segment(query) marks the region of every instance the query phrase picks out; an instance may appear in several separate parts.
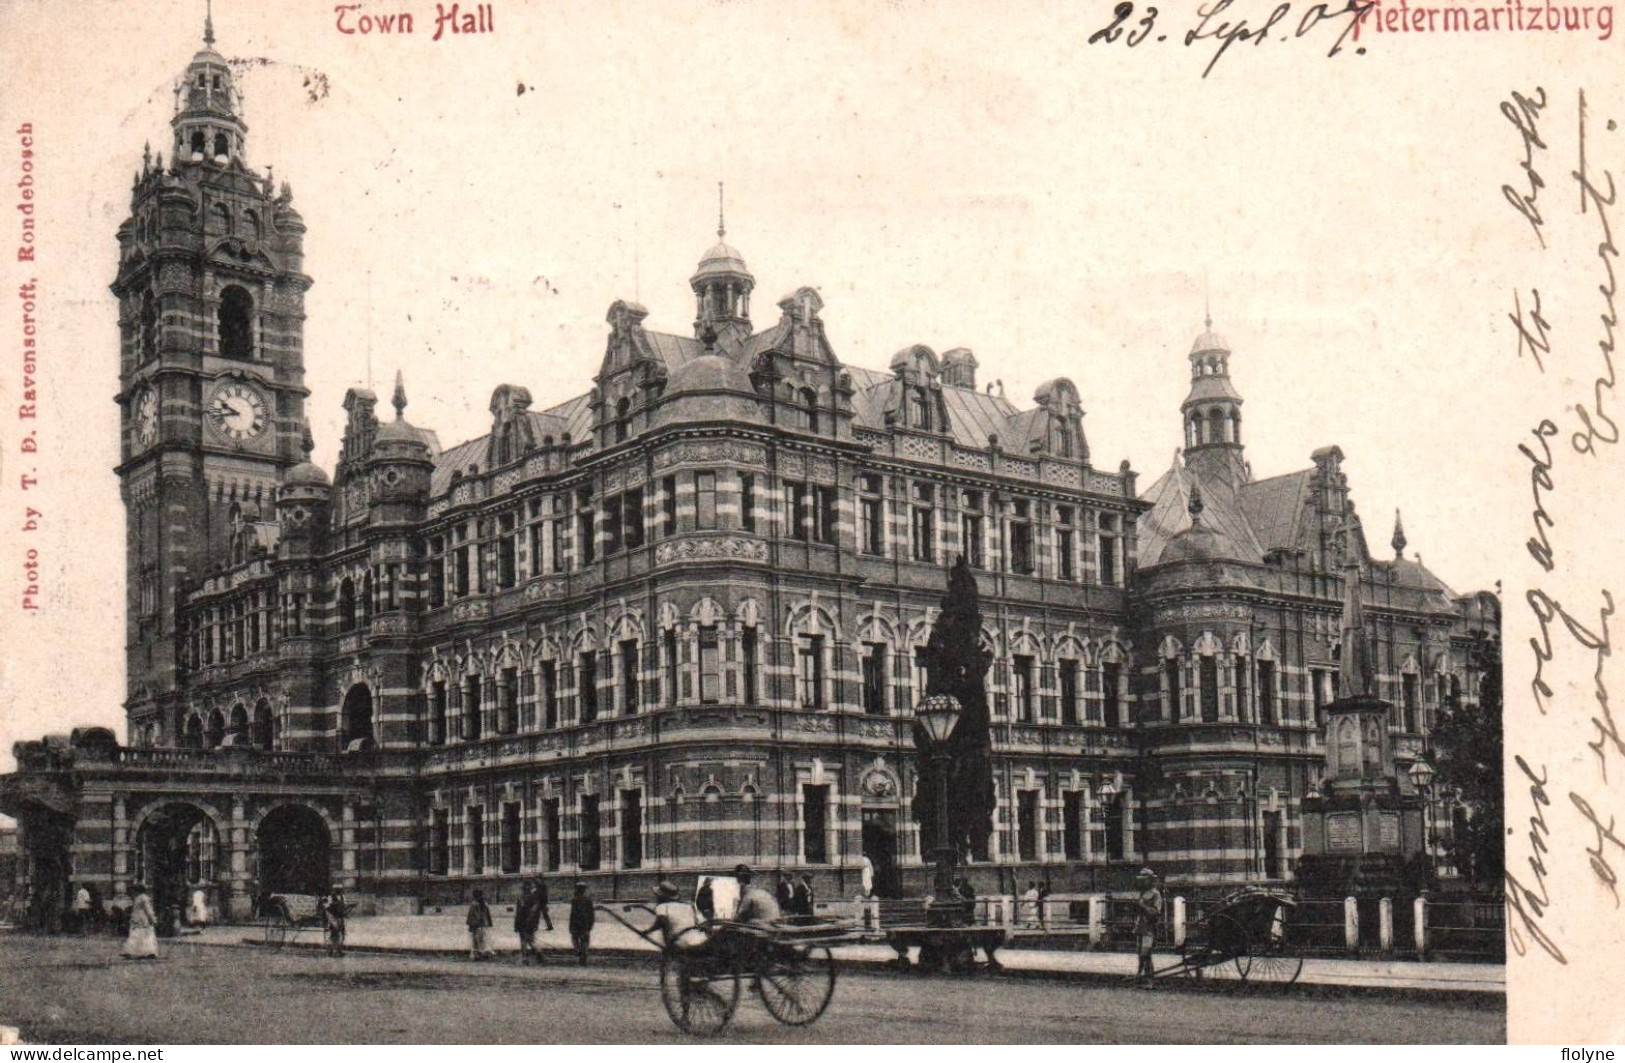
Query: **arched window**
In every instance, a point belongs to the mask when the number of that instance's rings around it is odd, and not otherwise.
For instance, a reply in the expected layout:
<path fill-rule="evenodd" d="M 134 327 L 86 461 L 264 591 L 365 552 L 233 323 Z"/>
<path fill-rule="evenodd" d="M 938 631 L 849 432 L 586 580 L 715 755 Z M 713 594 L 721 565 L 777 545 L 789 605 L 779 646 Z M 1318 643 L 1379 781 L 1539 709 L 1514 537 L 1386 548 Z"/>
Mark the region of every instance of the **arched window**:
<path fill-rule="evenodd" d="M 364 577 L 360 599 L 360 621 L 363 626 L 370 623 L 373 605 L 374 587 L 370 570 Z"/>
<path fill-rule="evenodd" d="M 186 748 L 199 749 L 203 748 L 204 741 L 202 721 L 195 713 L 187 717 L 184 727 L 184 744 Z"/>
<path fill-rule="evenodd" d="M 256 704 L 254 715 L 252 740 L 255 747 L 267 751 L 273 750 L 275 746 L 275 730 L 272 712 L 268 700 L 260 699 Z"/>
<path fill-rule="evenodd" d="M 201 157 L 204 151 L 206 138 L 204 132 L 200 129 L 192 131 L 190 139 L 190 146 L 193 157 Z"/>
<path fill-rule="evenodd" d="M 258 214 L 253 210 L 247 210 L 244 215 L 245 221 L 245 235 L 258 241 L 263 235 L 263 228 Z"/>
<path fill-rule="evenodd" d="M 216 133 L 214 139 L 214 155 L 217 159 L 229 156 L 230 148 L 230 144 L 229 139 L 225 133 Z"/>
<path fill-rule="evenodd" d="M 343 704 L 341 746 L 347 748 L 356 740 L 374 741 L 372 695 L 367 685 L 358 683 L 349 690 Z"/>
<path fill-rule="evenodd" d="M 223 290 L 218 315 L 218 334 L 219 354 L 223 357 L 242 360 L 250 359 L 253 355 L 253 322 L 254 306 L 252 298 L 246 290 L 236 285 L 230 285 Z"/>
<path fill-rule="evenodd" d="M 220 747 L 226 732 L 226 721 L 222 712 L 217 708 L 210 712 L 205 738 L 208 749 Z"/>
<path fill-rule="evenodd" d="M 1209 411 L 1209 423 L 1208 442 L 1213 443 L 1220 443 L 1225 442 L 1224 435 L 1224 425 L 1223 412 L 1215 408 Z"/>
<path fill-rule="evenodd" d="M 630 399 L 623 397 L 616 402 L 616 413 L 615 436 L 616 442 L 623 442 L 628 438 L 630 429 Z"/>
<path fill-rule="evenodd" d="M 912 427 L 929 431 L 932 426 L 930 394 L 927 388 L 920 387 L 913 390 L 910 397 L 910 403 L 911 415 L 909 420 Z"/>
<path fill-rule="evenodd" d="M 1231 431 L 1231 441 L 1237 443 L 1241 443 L 1240 432 L 1240 427 L 1241 419 L 1239 411 L 1233 410 L 1230 415 Z"/>
<path fill-rule="evenodd" d="M 230 718 L 230 733 L 239 738 L 245 740 L 249 737 L 247 709 L 241 702 L 232 707 Z"/>
<path fill-rule="evenodd" d="M 354 630 L 357 625 L 357 609 L 355 583 L 347 576 L 340 584 L 338 595 L 338 609 L 342 631 Z"/>

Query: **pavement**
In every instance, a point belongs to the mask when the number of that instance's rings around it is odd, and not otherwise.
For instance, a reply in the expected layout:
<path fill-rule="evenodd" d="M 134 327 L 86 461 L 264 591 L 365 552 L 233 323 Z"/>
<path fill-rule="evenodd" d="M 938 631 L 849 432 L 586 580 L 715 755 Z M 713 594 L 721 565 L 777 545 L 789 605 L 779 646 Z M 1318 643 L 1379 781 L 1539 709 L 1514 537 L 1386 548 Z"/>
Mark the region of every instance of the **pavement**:
<path fill-rule="evenodd" d="M 1299 977 L 1298 985 L 1354 990 L 1441 994 L 1506 995 L 1505 965 L 1372 959 L 1336 959 L 1308 958 Z M 348 924 L 348 945 L 353 951 L 467 957 L 468 935 L 461 911 L 415 916 L 352 917 Z M 997 958 L 1008 975 L 1070 980 L 1115 981 L 1134 978 L 1138 961 L 1133 953 L 1025 948 L 1001 947 Z M 592 933 L 592 953 L 597 958 L 635 959 L 654 956 L 655 948 L 602 912 Z M 539 932 L 538 941 L 553 962 L 572 963 L 565 905 L 553 907 L 554 930 Z M 206 928 L 195 940 L 210 945 L 260 944 L 264 937 L 258 926 L 230 925 Z M 894 962 L 897 954 L 885 944 L 847 945 L 834 950 L 837 958 L 849 965 L 883 966 Z M 498 911 L 490 942 L 503 954 L 516 955 L 518 942 L 503 923 L 511 916 Z M 322 938 L 318 930 L 306 929 L 289 939 L 289 946 L 319 947 Z M 633 911 L 625 915 L 639 926 L 648 922 L 648 913 Z M 1176 955 L 1164 952 L 1156 957 L 1159 969 L 1175 961 Z"/>
<path fill-rule="evenodd" d="M 511 958 L 476 964 L 451 955 L 353 951 L 336 960 L 309 948 L 208 947 L 205 938 L 242 941 L 242 928 L 226 928 L 161 942 L 157 961 L 121 961 L 117 937 L 40 937 L 0 931 L 0 1025 L 17 1027 L 28 1044 L 376 1044 L 695 1043 L 674 1026 L 663 1010 L 653 966 L 640 957 L 520 968 Z M 829 1009 L 811 1026 L 796 1028 L 776 1024 L 747 985 L 722 1042 L 856 1044 L 983 1043 L 1288 1043 L 1505 1043 L 1505 999 L 1489 994 L 1385 994 L 1296 987 L 1289 993 L 1181 981 L 1160 992 L 1140 992 L 1121 980 L 1068 982 L 1015 978 L 905 976 L 866 965 L 844 965 Z"/>

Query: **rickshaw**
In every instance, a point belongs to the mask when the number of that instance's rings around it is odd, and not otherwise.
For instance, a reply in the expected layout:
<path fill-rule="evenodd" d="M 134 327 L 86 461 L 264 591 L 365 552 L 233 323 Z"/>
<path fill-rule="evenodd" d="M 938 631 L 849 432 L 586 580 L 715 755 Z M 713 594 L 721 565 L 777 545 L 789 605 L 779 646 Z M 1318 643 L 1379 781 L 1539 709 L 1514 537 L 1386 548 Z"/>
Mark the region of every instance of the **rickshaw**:
<path fill-rule="evenodd" d="M 659 926 L 639 927 L 622 914 L 641 911 L 654 918 L 655 910 L 651 905 L 635 904 L 596 907 L 661 951 L 660 980 L 661 1000 L 675 1026 L 695 1036 L 716 1036 L 726 1028 L 738 1008 L 742 982 L 748 981 L 773 1019 L 790 1026 L 809 1026 L 825 1012 L 833 996 L 838 971 L 830 947 L 856 940 L 854 928 L 827 920 L 767 926 L 732 921 L 733 904 L 715 904 L 715 917 L 685 929 L 668 941 Z M 738 897 L 737 882 L 724 878 L 712 878 L 713 897 Z"/>
<path fill-rule="evenodd" d="M 1233 978 L 1243 982 L 1289 986 L 1299 977 L 1304 960 L 1286 941 L 1286 925 L 1289 914 L 1296 906 L 1296 901 L 1286 893 L 1249 886 L 1225 896 L 1201 917 L 1190 923 L 1178 962 L 1154 972 L 1158 976 L 1183 974 L 1195 978 Z"/>
<path fill-rule="evenodd" d="M 290 894 L 271 894 L 265 901 L 261 912 L 265 944 L 279 951 L 291 937 L 296 939 L 301 930 L 314 929 L 324 932 L 323 895 Z"/>

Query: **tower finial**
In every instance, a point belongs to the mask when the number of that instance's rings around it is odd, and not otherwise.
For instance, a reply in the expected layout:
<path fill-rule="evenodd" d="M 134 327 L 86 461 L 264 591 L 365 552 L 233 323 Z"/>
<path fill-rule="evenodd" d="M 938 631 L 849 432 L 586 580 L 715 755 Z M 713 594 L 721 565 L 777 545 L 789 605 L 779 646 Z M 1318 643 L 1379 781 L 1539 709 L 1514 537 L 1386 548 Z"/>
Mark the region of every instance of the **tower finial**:
<path fill-rule="evenodd" d="M 402 419 L 407 402 L 402 371 L 397 368 L 392 404 L 395 408 L 397 421 Z"/>
<path fill-rule="evenodd" d="M 1188 503 L 1188 510 L 1193 528 L 1199 524 L 1201 515 L 1205 507 L 1201 495 L 1200 485 L 1194 481 L 1191 485 Z"/>
<path fill-rule="evenodd" d="M 1204 270 L 1204 293 L 1205 315 L 1205 326 L 1208 331 L 1212 329 L 1211 306 L 1211 299 L 1206 270 Z"/>
<path fill-rule="evenodd" d="M 206 17 L 204 35 L 204 41 L 206 45 L 211 46 L 215 43 L 214 29 L 212 23 L 212 0 L 206 0 Z"/>
<path fill-rule="evenodd" d="M 1393 536 L 1391 543 L 1395 551 L 1396 560 L 1402 560 L 1407 543 L 1403 527 L 1400 510 L 1396 508 Z"/>
<path fill-rule="evenodd" d="M 305 457 L 305 461 L 309 462 L 314 449 L 314 443 L 309 421 L 307 418 L 303 423 L 302 428 L 301 442 L 300 445 Z"/>
<path fill-rule="evenodd" d="M 719 223 L 717 233 L 719 240 L 724 239 L 725 235 L 724 188 L 723 182 L 719 181 L 718 186 L 719 218 Z"/>

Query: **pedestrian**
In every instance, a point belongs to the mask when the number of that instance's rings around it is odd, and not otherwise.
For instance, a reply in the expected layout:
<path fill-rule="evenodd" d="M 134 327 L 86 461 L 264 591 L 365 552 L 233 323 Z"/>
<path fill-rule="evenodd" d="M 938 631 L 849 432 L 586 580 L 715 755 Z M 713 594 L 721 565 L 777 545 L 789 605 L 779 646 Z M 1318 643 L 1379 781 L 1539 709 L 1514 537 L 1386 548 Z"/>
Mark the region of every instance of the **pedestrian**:
<path fill-rule="evenodd" d="M 860 879 L 862 894 L 865 899 L 872 898 L 874 893 L 875 871 L 874 866 L 870 858 L 866 854 L 862 859 Z"/>
<path fill-rule="evenodd" d="M 715 900 L 711 877 L 704 877 L 700 881 L 695 900 L 695 906 L 700 916 L 707 921 L 715 920 Z"/>
<path fill-rule="evenodd" d="M 527 965 L 532 962 L 533 956 L 539 962 L 534 938 L 540 923 L 540 913 L 534 883 L 523 883 L 521 898 L 515 909 L 513 924 L 513 928 L 519 940 L 519 961 L 521 965 Z"/>
<path fill-rule="evenodd" d="M 209 922 L 209 910 L 206 891 L 201 884 L 196 884 L 190 895 L 187 916 L 187 920 L 190 925 L 198 927 L 206 926 Z"/>
<path fill-rule="evenodd" d="M 72 918 L 75 931 L 83 935 L 90 929 L 91 900 L 90 893 L 86 885 L 82 883 L 78 886 L 71 906 Z"/>
<path fill-rule="evenodd" d="M 1047 902 L 1053 891 L 1050 880 L 1046 879 L 1038 892 L 1038 919 L 1040 927 L 1047 929 Z"/>
<path fill-rule="evenodd" d="M 554 932 L 554 926 L 551 920 L 549 892 L 545 878 L 538 876 L 535 880 L 536 903 L 542 923 L 548 932 Z M 537 961 L 541 962 L 541 954 L 537 952 Z"/>
<path fill-rule="evenodd" d="M 585 883 L 577 881 L 574 886 L 569 919 L 569 931 L 573 948 L 581 965 L 586 965 L 590 943 L 590 937 L 596 918 L 594 905 Z"/>
<path fill-rule="evenodd" d="M 344 956 L 347 933 L 347 917 L 351 910 L 346 900 L 343 887 L 335 887 L 322 907 L 322 917 L 327 936 L 328 955 L 336 957 Z"/>
<path fill-rule="evenodd" d="M 781 913 L 790 913 L 794 911 L 794 890 L 792 878 L 785 869 L 781 867 L 776 872 L 774 899 Z"/>
<path fill-rule="evenodd" d="M 679 944 L 678 939 L 687 930 L 696 926 L 698 922 L 694 906 L 680 900 L 678 888 L 668 880 L 661 880 L 656 887 L 656 902 L 654 907 L 655 925 L 662 933 L 664 942 L 669 946 Z M 701 932 L 680 943 L 684 947 L 691 947 L 699 944 L 705 940 L 705 934 Z"/>
<path fill-rule="evenodd" d="M 810 918 L 814 915 L 814 906 L 815 896 L 811 873 L 803 873 L 793 892 L 793 909 L 796 914 L 803 917 Z"/>
<path fill-rule="evenodd" d="M 489 943 L 489 931 L 493 924 L 491 913 L 482 890 L 475 888 L 466 916 L 466 923 L 470 936 L 470 961 L 479 961 L 494 955 Z"/>
<path fill-rule="evenodd" d="M 1026 926 L 1037 927 L 1039 923 L 1038 915 L 1040 892 L 1036 880 L 1029 880 L 1029 886 L 1022 896 L 1022 903 L 1024 910 Z"/>
<path fill-rule="evenodd" d="M 135 888 L 134 897 L 130 907 L 129 922 L 129 931 L 122 949 L 122 955 L 129 959 L 157 959 L 156 915 L 151 901 L 144 886 L 138 884 Z"/>
<path fill-rule="evenodd" d="M 1163 898 L 1157 883 L 1157 876 L 1151 868 L 1145 866 L 1138 874 L 1139 894 L 1136 901 L 1136 932 L 1139 958 L 1138 973 L 1143 988 L 1151 990 L 1154 986 L 1153 949 L 1157 930 L 1162 918 Z"/>

